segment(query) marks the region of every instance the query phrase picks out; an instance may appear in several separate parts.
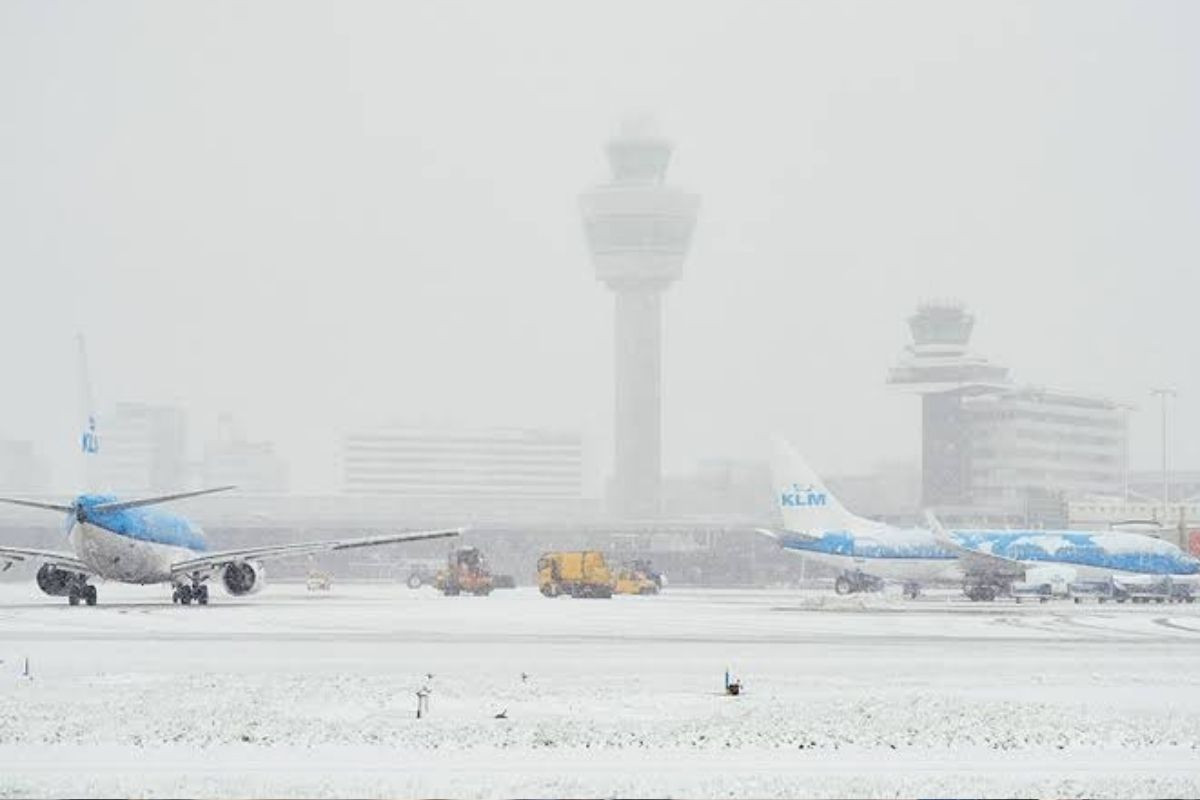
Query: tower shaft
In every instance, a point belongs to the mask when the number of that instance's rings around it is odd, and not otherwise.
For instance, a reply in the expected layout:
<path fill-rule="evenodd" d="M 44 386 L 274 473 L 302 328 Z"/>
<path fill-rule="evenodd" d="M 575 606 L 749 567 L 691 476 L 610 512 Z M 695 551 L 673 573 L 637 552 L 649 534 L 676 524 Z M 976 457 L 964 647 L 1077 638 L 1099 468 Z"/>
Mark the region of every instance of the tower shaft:
<path fill-rule="evenodd" d="M 615 292 L 615 461 L 613 493 L 619 507 L 628 515 L 651 516 L 658 513 L 661 469 L 661 290 L 653 287 L 623 288 Z"/>

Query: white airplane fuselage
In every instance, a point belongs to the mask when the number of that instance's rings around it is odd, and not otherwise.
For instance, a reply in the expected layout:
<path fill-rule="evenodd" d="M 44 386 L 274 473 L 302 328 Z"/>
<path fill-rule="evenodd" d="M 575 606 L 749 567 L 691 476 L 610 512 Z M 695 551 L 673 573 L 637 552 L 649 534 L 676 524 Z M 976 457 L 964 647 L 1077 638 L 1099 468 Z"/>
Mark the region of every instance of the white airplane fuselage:
<path fill-rule="evenodd" d="M 956 531 L 949 534 L 959 546 L 1019 562 L 1031 573 L 1057 576 L 1066 581 L 1103 581 L 1170 577 L 1191 583 L 1200 578 L 1200 561 L 1167 542 L 1131 532 L 1029 531 Z M 781 536 L 781 546 L 808 559 L 849 572 L 857 571 L 886 580 L 916 583 L 962 582 L 967 576 L 960 558 L 940 545 L 928 529 L 881 528 L 865 533 L 830 531 L 815 537 L 811 532 L 797 537 Z"/>
<path fill-rule="evenodd" d="M 67 537 L 75 554 L 103 579 L 135 584 L 153 584 L 172 581 L 171 564 L 197 556 L 200 551 L 180 546 L 136 539 L 130 536 L 119 534 L 94 524 L 74 522 Z"/>

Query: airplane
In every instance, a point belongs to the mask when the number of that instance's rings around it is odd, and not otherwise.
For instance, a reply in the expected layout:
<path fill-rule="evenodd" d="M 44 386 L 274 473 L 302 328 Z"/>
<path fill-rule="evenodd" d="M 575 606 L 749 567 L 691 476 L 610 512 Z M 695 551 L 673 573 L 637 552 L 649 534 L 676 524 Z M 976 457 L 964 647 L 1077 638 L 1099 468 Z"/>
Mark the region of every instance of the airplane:
<path fill-rule="evenodd" d="M 256 594 L 265 584 L 264 561 L 324 552 L 460 536 L 464 528 L 404 532 L 356 538 L 266 545 L 217 551 L 210 550 L 202 530 L 184 517 L 154 507 L 165 503 L 230 490 L 232 485 L 199 490 L 124 500 L 110 494 L 84 493 L 63 504 L 0 496 L 0 502 L 62 513 L 71 552 L 0 545 L 1 572 L 18 562 L 41 563 L 35 578 L 40 590 L 51 596 L 66 596 L 70 605 L 96 605 L 97 593 L 93 578 L 133 584 L 172 584 L 174 604 L 209 604 L 208 580 L 218 579 L 230 596 Z M 93 458 L 101 451 L 94 413 L 87 413 L 87 425 L 79 441 L 83 458 Z M 80 338 L 81 376 L 86 387 L 86 359 Z"/>
<path fill-rule="evenodd" d="M 51 596 L 66 596 L 70 605 L 96 605 L 98 594 L 92 578 L 135 584 L 172 583 L 174 604 L 209 603 L 208 581 L 217 577 L 227 593 L 235 597 L 259 592 L 266 582 L 263 561 L 332 551 L 460 536 L 464 528 L 407 532 L 356 538 L 266 545 L 218 551 L 209 550 L 202 530 L 184 517 L 149 507 L 159 504 L 236 488 L 228 486 L 125 501 L 108 494 L 81 494 L 70 505 L 1 497 L 0 502 L 64 513 L 71 552 L 0 545 L 0 558 L 6 571 L 15 562 L 41 562 L 35 578 L 40 590 Z"/>
<path fill-rule="evenodd" d="M 923 584 L 960 582 L 968 599 L 986 601 L 1011 592 L 1014 583 L 1050 582 L 1063 583 L 1104 582 L 1121 587 L 1167 578 L 1190 586 L 1200 579 L 1200 561 L 1171 543 L 1142 534 L 1118 531 L 1032 530 L 945 530 L 931 512 L 926 514 L 928 527 L 899 527 L 857 516 L 846 509 L 791 446 L 777 439 L 773 463 L 776 502 L 782 514 L 783 531 L 759 528 L 759 532 L 776 540 L 782 549 L 840 569 L 834 588 L 838 595 L 880 589 L 885 581 L 902 582 L 905 596 L 917 597 Z"/>

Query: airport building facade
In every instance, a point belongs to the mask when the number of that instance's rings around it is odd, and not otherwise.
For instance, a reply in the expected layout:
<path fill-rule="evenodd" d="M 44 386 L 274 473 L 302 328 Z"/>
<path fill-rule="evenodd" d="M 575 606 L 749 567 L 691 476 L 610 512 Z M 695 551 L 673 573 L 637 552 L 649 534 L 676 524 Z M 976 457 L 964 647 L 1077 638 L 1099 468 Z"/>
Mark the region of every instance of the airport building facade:
<path fill-rule="evenodd" d="M 964 402 L 970 441 L 970 497 L 975 504 L 1011 508 L 1028 501 L 1035 490 L 1061 494 L 1070 499 L 1118 492 L 1123 481 L 1125 437 L 1125 415 L 1119 405 L 1105 399 L 1030 387 L 1014 387 L 1008 390 L 972 396 Z"/>
<path fill-rule="evenodd" d="M 468 429 L 440 429 L 411 426 L 393 426 L 356 432 L 345 436 L 343 451 L 343 489 L 347 494 L 490 502 L 580 500 L 584 493 L 584 447 L 580 436 L 573 433 L 514 428 Z"/>

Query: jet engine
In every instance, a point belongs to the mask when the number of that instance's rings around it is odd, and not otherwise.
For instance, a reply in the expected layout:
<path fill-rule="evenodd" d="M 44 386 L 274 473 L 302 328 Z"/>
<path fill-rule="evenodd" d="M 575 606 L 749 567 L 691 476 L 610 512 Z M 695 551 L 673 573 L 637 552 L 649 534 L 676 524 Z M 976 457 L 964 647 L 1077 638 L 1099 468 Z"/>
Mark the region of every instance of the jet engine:
<path fill-rule="evenodd" d="M 78 585 L 86 582 L 85 576 L 49 564 L 43 564 L 36 573 L 36 581 L 39 588 L 48 595 L 55 596 L 66 596 L 70 593 L 72 585 Z"/>
<path fill-rule="evenodd" d="M 265 582 L 265 570 L 261 563 L 247 561 L 229 563 L 222 572 L 221 579 L 226 590 L 230 595 L 239 596 L 256 593 L 261 590 Z"/>

